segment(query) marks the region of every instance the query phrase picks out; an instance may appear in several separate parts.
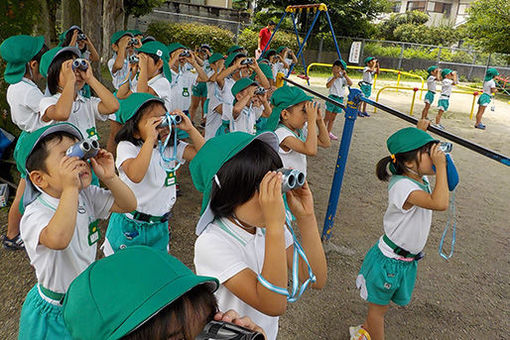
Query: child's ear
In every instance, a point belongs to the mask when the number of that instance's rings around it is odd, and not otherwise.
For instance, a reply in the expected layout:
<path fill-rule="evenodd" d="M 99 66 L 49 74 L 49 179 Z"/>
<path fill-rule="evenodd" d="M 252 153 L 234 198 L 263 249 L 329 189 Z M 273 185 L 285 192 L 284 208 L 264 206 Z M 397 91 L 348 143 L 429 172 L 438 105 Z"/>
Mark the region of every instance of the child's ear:
<path fill-rule="evenodd" d="M 47 174 L 42 171 L 38 170 L 33 170 L 35 171 L 30 172 L 29 177 L 33 184 L 44 190 L 44 189 L 48 187 L 49 183 L 46 179 L 46 175 Z"/>
<path fill-rule="evenodd" d="M 112 44 L 112 47 L 113 51 L 118 52 L 118 45 L 116 44 Z"/>
<path fill-rule="evenodd" d="M 281 111 L 280 115 L 281 119 L 285 120 L 289 118 L 290 114 L 290 112 L 286 109 L 285 109 Z"/>
<path fill-rule="evenodd" d="M 163 61 L 164 63 L 163 59 L 160 58 L 155 65 L 156 67 L 156 69 L 160 70 L 163 66 Z"/>

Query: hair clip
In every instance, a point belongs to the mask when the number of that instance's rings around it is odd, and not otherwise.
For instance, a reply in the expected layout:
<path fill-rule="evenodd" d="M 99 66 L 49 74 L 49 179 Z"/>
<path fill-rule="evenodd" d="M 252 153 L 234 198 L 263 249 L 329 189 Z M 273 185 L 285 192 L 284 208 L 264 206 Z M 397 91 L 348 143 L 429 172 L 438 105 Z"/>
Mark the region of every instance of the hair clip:
<path fill-rule="evenodd" d="M 219 188 L 221 189 L 221 185 L 218 177 L 215 173 L 214 178 L 214 180 Z"/>
<path fill-rule="evenodd" d="M 391 154 L 390 157 L 392 161 L 392 163 L 396 163 L 396 159 L 395 154 Z"/>

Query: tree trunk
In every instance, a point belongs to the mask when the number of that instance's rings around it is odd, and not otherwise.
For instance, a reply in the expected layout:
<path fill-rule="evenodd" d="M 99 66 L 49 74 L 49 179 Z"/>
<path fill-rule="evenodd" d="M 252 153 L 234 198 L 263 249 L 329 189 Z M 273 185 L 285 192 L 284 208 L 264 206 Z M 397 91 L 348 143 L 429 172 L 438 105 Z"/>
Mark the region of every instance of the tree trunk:
<path fill-rule="evenodd" d="M 114 32 L 123 29 L 124 19 L 124 11 L 123 0 L 104 0 L 103 5 L 103 16 L 102 20 L 103 32 L 102 31 L 103 37 L 102 52 L 100 52 L 101 57 L 103 63 L 106 63 L 112 53 L 110 41 L 110 38 Z"/>
<path fill-rule="evenodd" d="M 123 28 L 125 31 L 127 28 L 129 18 L 129 14 L 125 13 L 124 17 Z"/>
<path fill-rule="evenodd" d="M 73 25 L 77 25 L 81 27 L 81 8 L 79 0 L 62 0 L 62 30 L 65 31 Z"/>
<path fill-rule="evenodd" d="M 44 35 L 46 43 L 51 41 L 49 26 L 49 21 L 48 8 L 46 4 L 46 1 L 41 1 L 40 4 L 40 12 L 38 18 L 39 19 L 36 23 L 34 28 L 34 32 L 38 35 Z"/>
<path fill-rule="evenodd" d="M 95 46 L 98 50 L 98 54 L 101 55 L 102 53 L 102 18 L 102 8 L 103 0 L 80 0 L 81 10 L 81 27 L 87 36 L 91 39 Z M 102 80 L 99 63 L 93 63 L 93 68 L 94 74 L 97 79 L 101 81 Z"/>
<path fill-rule="evenodd" d="M 47 9 L 48 13 L 49 39 L 50 43 L 52 46 L 56 46 L 59 42 L 56 30 L 56 25 L 57 9 L 59 1 L 55 0 L 46 0 Z"/>

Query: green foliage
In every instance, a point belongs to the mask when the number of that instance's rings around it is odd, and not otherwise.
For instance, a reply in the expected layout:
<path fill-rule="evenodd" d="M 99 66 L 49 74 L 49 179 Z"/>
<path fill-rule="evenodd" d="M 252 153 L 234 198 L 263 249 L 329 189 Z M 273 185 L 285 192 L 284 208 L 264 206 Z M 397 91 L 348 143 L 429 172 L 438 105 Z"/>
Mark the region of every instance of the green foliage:
<path fill-rule="evenodd" d="M 403 13 L 391 14 L 389 18 L 380 23 L 377 28 L 378 34 L 380 38 L 388 40 L 399 41 L 396 35 L 395 31 L 399 26 L 404 25 L 409 25 L 416 26 L 425 24 L 429 19 L 428 15 L 420 11 L 412 11 Z"/>
<path fill-rule="evenodd" d="M 165 2 L 165 0 L 123 0 L 124 8 L 126 17 L 130 15 L 135 17 L 139 17 L 150 13 L 154 7 L 162 6 Z"/>
<path fill-rule="evenodd" d="M 369 56 L 367 55 L 382 56 L 397 58 L 400 56 L 401 51 L 401 47 L 392 45 L 390 46 L 381 46 L 380 44 L 376 43 L 366 43 L 365 46 L 364 51 L 364 55 Z"/>
<path fill-rule="evenodd" d="M 429 27 L 423 24 L 418 25 L 407 23 L 397 26 L 393 32 L 393 36 L 397 41 L 401 41 L 434 45 L 439 45 L 448 46 L 460 39 L 456 30 L 447 26 Z"/>
<path fill-rule="evenodd" d="M 254 25 L 261 28 L 267 26 L 268 22 L 271 20 L 277 24 L 278 24 L 282 16 L 282 12 L 281 9 L 272 6 L 268 8 L 265 8 L 261 11 L 255 13 L 253 20 Z M 293 27 L 292 20 L 290 16 L 286 16 L 286 17 L 281 24 L 279 30 L 287 30 L 289 31 L 294 29 Z"/>
<path fill-rule="evenodd" d="M 154 36 L 157 40 L 162 42 L 167 45 L 173 42 L 179 42 L 191 48 L 207 42 L 212 47 L 214 51 L 225 52 L 233 43 L 233 33 L 228 30 L 216 26 L 192 23 L 183 24 L 162 22 L 153 22 L 148 27 L 147 34 Z"/>
<path fill-rule="evenodd" d="M 281 46 L 286 46 L 297 52 L 298 48 L 296 37 L 294 34 L 287 33 L 278 31 L 273 38 L 271 42 L 271 48 L 275 49 Z M 247 49 L 251 54 L 257 47 L 258 32 L 247 28 L 240 33 L 238 40 L 238 44 Z"/>

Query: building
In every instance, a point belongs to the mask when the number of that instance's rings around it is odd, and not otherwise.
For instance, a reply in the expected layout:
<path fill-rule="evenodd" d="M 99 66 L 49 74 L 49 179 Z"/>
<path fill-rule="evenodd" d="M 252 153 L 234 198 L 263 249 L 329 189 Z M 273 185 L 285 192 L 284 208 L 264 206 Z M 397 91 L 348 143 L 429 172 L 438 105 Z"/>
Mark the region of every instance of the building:
<path fill-rule="evenodd" d="M 393 12 L 398 13 L 403 13 L 407 11 L 418 10 L 426 13 L 431 17 L 427 25 L 434 26 L 447 25 L 456 27 L 466 22 L 467 16 L 467 10 L 472 2 L 474 0 L 443 0 L 439 1 L 427 0 L 395 0 L 393 8 Z"/>

